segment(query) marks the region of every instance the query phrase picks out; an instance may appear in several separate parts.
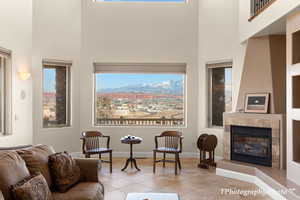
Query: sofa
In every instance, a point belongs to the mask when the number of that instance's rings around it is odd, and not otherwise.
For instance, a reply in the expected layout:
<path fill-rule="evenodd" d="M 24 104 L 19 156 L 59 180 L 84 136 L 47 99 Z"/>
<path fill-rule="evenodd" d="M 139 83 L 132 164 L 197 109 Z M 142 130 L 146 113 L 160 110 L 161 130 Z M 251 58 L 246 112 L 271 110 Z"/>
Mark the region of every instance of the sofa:
<path fill-rule="evenodd" d="M 38 167 L 47 182 L 52 194 L 52 200 L 104 200 L 104 189 L 103 185 L 99 179 L 99 172 L 101 165 L 100 161 L 98 159 L 94 159 L 74 158 L 77 165 L 80 169 L 80 181 L 75 185 L 70 188 L 67 192 L 63 193 L 58 192 L 50 186 L 51 182 L 51 174 L 49 169 L 47 165 L 48 160 L 48 154 L 53 151 L 51 146 L 43 145 L 37 146 L 23 146 L 7 148 L 0 148 L 0 200 L 14 200 L 10 191 L 10 187 L 18 183 L 27 177 L 31 175 L 31 170 L 28 165 L 29 163 L 24 160 L 37 163 L 36 158 L 43 159 L 45 160 L 44 166 Z M 23 156 L 24 152 L 26 152 L 26 157 Z"/>

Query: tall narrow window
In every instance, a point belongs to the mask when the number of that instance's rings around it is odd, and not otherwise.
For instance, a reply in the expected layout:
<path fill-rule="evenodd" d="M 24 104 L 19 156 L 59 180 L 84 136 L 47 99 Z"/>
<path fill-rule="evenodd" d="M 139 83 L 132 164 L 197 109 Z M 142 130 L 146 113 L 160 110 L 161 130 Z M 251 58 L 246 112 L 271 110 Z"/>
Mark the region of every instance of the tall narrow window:
<path fill-rule="evenodd" d="M 185 126 L 185 64 L 99 64 L 95 64 L 95 125 L 124 126 Z"/>
<path fill-rule="evenodd" d="M 11 54 L 9 50 L 4 49 L 0 48 L 0 134 L 8 135 L 12 133 L 11 126 L 12 121 L 11 118 L 11 89 L 12 89 L 11 84 L 11 71 L 10 62 Z"/>
<path fill-rule="evenodd" d="M 209 106 L 209 127 L 219 126 L 223 126 L 223 113 L 232 111 L 232 63 L 229 62 L 227 63 L 208 64 L 209 84 L 208 94 L 209 100 L 208 98 Z"/>
<path fill-rule="evenodd" d="M 43 78 L 44 76 L 43 85 L 43 128 L 53 128 L 66 127 L 70 126 L 70 64 L 50 62 L 44 62 L 43 71 Z"/>

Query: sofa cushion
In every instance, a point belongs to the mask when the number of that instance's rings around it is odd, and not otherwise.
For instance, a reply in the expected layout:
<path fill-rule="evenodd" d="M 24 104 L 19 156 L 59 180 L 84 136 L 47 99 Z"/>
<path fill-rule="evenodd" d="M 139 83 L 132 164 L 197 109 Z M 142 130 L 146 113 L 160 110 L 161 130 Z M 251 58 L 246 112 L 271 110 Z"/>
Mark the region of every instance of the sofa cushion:
<path fill-rule="evenodd" d="M 25 160 L 27 166 L 31 174 L 35 174 L 40 172 L 45 178 L 47 182 L 49 187 L 52 187 L 52 179 L 50 174 L 49 165 L 48 167 L 49 155 L 50 155 L 55 153 L 54 149 L 50 146 L 44 145 L 38 145 L 25 149 L 19 150 L 17 151 L 21 157 Z"/>
<path fill-rule="evenodd" d="M 103 193 L 104 193 L 104 189 L 101 184 L 94 182 L 83 182 L 79 183 L 73 187 L 65 193 L 61 193 L 55 192 L 52 194 L 54 200 L 104 200 Z"/>
<path fill-rule="evenodd" d="M 26 166 L 26 164 L 24 160 L 19 156 L 17 152 L 13 151 L 0 151 L 0 190 L 2 191 L 3 195 L 6 200 L 11 200 L 12 198 L 10 194 L 9 188 L 13 185 L 17 183 L 30 176 L 30 174 Z"/>
<path fill-rule="evenodd" d="M 80 181 L 80 169 L 77 165 L 74 159 L 66 152 L 61 152 L 63 153 L 57 153 L 50 156 L 49 157 L 49 164 L 54 183 L 55 188 L 60 192 L 65 192 L 71 187 Z"/>
<path fill-rule="evenodd" d="M 15 185 L 11 186 L 11 193 L 15 200 L 52 200 L 52 194 L 49 189 L 48 185 L 45 179 L 42 174 L 39 173 L 39 174 L 28 177 L 23 180 Z"/>

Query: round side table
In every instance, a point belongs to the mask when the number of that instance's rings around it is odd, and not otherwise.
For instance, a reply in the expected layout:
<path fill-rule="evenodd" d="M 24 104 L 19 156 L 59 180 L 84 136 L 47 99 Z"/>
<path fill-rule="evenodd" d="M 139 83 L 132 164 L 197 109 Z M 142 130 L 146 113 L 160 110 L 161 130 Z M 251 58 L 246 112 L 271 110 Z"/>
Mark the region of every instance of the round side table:
<path fill-rule="evenodd" d="M 139 171 L 141 170 L 137 167 L 136 159 L 133 156 L 133 145 L 135 144 L 139 144 L 143 141 L 141 140 L 143 139 L 139 138 L 136 137 L 132 139 L 124 138 L 121 139 L 121 143 L 125 144 L 129 144 L 130 146 L 130 157 L 128 158 L 124 167 L 122 170 L 123 171 L 128 168 L 129 163 L 131 164 L 131 168 L 133 168 L 133 164 L 135 168 Z"/>

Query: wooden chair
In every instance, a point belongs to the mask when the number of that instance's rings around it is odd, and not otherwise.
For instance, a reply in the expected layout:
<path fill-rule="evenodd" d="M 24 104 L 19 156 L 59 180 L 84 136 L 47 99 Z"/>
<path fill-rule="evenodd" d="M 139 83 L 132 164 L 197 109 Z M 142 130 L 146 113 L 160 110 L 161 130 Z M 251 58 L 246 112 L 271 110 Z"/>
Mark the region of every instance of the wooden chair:
<path fill-rule="evenodd" d="M 155 137 L 155 148 L 153 151 L 153 173 L 155 173 L 156 169 L 156 163 L 161 162 L 163 162 L 163 167 L 165 167 L 165 162 L 175 163 L 175 173 L 177 176 L 177 168 L 178 166 L 181 171 L 181 164 L 179 155 L 182 153 L 182 139 L 183 141 L 182 133 L 177 131 L 166 131 L 161 134 L 162 135 L 156 136 Z M 174 154 L 175 156 L 175 161 L 173 160 L 167 160 L 166 158 L 166 154 Z M 163 153 L 163 159 L 159 160 L 156 160 L 156 153 Z M 159 139 L 161 140 L 160 143 L 163 143 L 159 145 Z"/>
<path fill-rule="evenodd" d="M 94 131 L 88 131 L 82 133 L 82 137 L 81 139 L 83 140 L 82 147 L 82 151 L 86 158 L 90 158 L 92 156 L 90 155 L 99 154 L 99 159 L 102 161 L 100 162 L 109 163 L 110 165 L 110 173 L 112 173 L 112 150 L 110 147 L 110 136 L 106 136 L 101 133 L 102 132 Z M 102 160 L 102 154 L 106 154 L 107 152 L 109 155 L 109 161 L 105 160 Z"/>

